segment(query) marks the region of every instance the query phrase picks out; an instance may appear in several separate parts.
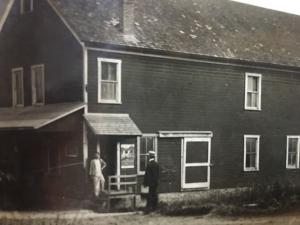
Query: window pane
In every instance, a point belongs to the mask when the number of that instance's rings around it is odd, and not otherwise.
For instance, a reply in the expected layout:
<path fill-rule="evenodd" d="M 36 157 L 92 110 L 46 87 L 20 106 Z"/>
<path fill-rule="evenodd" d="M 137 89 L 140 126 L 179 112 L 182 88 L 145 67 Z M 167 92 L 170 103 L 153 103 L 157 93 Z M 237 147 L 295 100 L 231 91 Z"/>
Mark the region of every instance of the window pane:
<path fill-rule="evenodd" d="M 186 163 L 207 163 L 208 161 L 208 142 L 187 142 L 186 145 Z"/>
<path fill-rule="evenodd" d="M 13 79 L 14 83 L 13 85 L 14 89 L 14 93 L 15 103 L 17 105 L 23 105 L 23 82 L 22 71 L 14 71 L 13 74 Z"/>
<path fill-rule="evenodd" d="M 23 2 L 24 6 L 23 5 L 24 8 L 24 12 L 30 12 L 31 10 L 31 0 L 23 0 L 24 4 Z"/>
<path fill-rule="evenodd" d="M 248 76 L 248 83 L 247 81 L 248 85 L 247 90 L 250 91 L 258 91 L 258 79 L 260 78 L 256 77 Z"/>
<path fill-rule="evenodd" d="M 140 158 L 140 171 L 145 171 L 147 163 L 147 157 L 145 155 L 141 155 Z"/>
<path fill-rule="evenodd" d="M 296 158 L 297 154 L 295 153 L 289 153 L 288 158 L 288 165 L 291 166 L 296 166 Z"/>
<path fill-rule="evenodd" d="M 258 105 L 258 94 L 256 93 L 252 93 L 252 102 L 251 106 L 253 107 L 257 107 Z"/>
<path fill-rule="evenodd" d="M 152 137 L 146 137 L 146 142 L 147 146 L 146 144 L 147 148 L 147 152 L 152 151 L 154 151 L 154 138 Z"/>
<path fill-rule="evenodd" d="M 252 77 L 252 91 L 258 91 L 258 77 Z"/>
<path fill-rule="evenodd" d="M 246 154 L 246 168 L 256 168 L 256 153 L 248 153 L 250 154 Z"/>
<path fill-rule="evenodd" d="M 253 77 L 248 76 L 247 79 L 248 79 L 247 84 L 247 91 L 252 91 L 253 89 Z"/>
<path fill-rule="evenodd" d="M 246 168 L 257 168 L 257 147 L 258 139 L 256 138 L 249 138 L 249 136 L 246 140 L 246 160 L 245 164 Z"/>
<path fill-rule="evenodd" d="M 254 93 L 248 92 L 247 95 L 247 106 L 250 107 L 258 107 L 258 95 L 259 97 L 258 93 Z"/>
<path fill-rule="evenodd" d="M 288 141 L 288 165 L 291 166 L 296 166 L 297 162 L 297 150 L 298 142 L 298 138 L 289 138 Z"/>
<path fill-rule="evenodd" d="M 139 157 L 140 161 L 140 171 L 145 171 L 147 164 L 148 161 L 148 157 L 147 153 L 150 151 L 155 151 L 156 153 L 155 144 L 155 137 L 141 137 L 140 140 L 140 153 Z"/>
<path fill-rule="evenodd" d="M 196 167 L 186 167 L 185 182 L 186 183 L 194 183 L 207 182 L 208 176 L 208 167 L 206 166 L 198 166 Z"/>
<path fill-rule="evenodd" d="M 108 82 L 102 81 L 101 86 L 101 97 L 102 99 L 111 100 L 116 100 L 116 94 L 117 96 L 116 92 L 117 88 L 116 89 L 117 84 L 115 83 Z"/>
<path fill-rule="evenodd" d="M 290 138 L 289 141 L 289 152 L 297 152 L 298 139 L 296 138 Z"/>
<path fill-rule="evenodd" d="M 102 62 L 102 80 L 117 81 L 116 70 L 117 72 L 117 65 L 116 63 Z"/>
<path fill-rule="evenodd" d="M 256 147 L 257 139 L 255 138 L 247 138 L 246 141 L 246 152 L 249 153 L 255 153 L 256 151 Z"/>
<path fill-rule="evenodd" d="M 247 105 L 248 107 L 252 107 L 252 93 L 248 92 L 247 95 Z"/>
<path fill-rule="evenodd" d="M 143 137 L 141 137 L 140 140 L 140 154 L 146 154 L 147 153 L 146 146 L 146 139 Z"/>

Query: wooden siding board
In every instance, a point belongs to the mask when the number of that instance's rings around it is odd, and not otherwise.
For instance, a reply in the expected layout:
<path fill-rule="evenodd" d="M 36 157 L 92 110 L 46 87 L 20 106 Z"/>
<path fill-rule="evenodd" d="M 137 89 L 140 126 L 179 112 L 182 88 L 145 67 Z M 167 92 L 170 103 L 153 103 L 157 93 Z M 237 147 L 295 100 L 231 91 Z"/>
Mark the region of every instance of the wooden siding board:
<path fill-rule="evenodd" d="M 221 188 L 243 186 L 253 183 L 266 181 L 267 176 L 271 180 L 288 179 L 293 180 L 299 176 L 296 172 L 285 170 L 286 135 L 293 134 L 300 134 L 300 122 L 298 118 L 300 107 L 297 103 L 300 96 L 300 91 L 298 87 L 300 80 L 299 73 L 287 72 L 262 69 L 245 68 L 229 66 L 161 59 L 139 56 L 125 55 L 89 50 L 88 93 L 89 98 L 88 111 L 106 113 L 128 113 L 143 133 L 155 133 L 161 130 L 208 130 L 213 132 L 212 149 L 211 188 Z M 102 104 L 97 103 L 97 57 L 113 58 L 122 60 L 122 104 L 118 105 Z M 245 72 L 262 73 L 262 111 L 250 111 L 244 110 L 244 84 Z M 243 134 L 256 134 L 261 135 L 260 157 L 260 172 L 243 172 Z M 168 159 L 164 156 L 168 143 L 158 142 L 159 162 L 163 165 L 168 164 Z M 175 186 L 162 191 L 180 191 L 180 180 L 176 177 Z M 180 157 L 180 153 L 172 153 L 172 157 Z M 180 168 L 180 159 L 176 165 Z"/>

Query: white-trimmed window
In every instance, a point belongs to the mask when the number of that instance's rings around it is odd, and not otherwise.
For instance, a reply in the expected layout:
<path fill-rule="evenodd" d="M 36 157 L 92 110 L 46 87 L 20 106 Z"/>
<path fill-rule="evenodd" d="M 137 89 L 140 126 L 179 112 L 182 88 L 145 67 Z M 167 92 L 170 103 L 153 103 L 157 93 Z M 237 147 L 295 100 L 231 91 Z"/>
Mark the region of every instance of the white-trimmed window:
<path fill-rule="evenodd" d="M 35 65 L 31 66 L 31 80 L 32 98 L 32 104 L 35 105 L 43 105 L 45 100 L 45 96 L 44 73 L 44 65 L 42 64 L 40 65 Z"/>
<path fill-rule="evenodd" d="M 261 74 L 251 73 L 246 73 L 245 76 L 245 109 L 250 110 L 261 110 L 261 84 L 262 76 Z"/>
<path fill-rule="evenodd" d="M 258 171 L 259 169 L 259 154 L 260 140 L 260 136 L 258 135 L 244 135 L 244 171 Z"/>
<path fill-rule="evenodd" d="M 148 156 L 148 152 L 150 151 L 154 151 L 156 154 L 156 160 L 157 158 L 157 135 L 153 134 L 144 134 L 143 136 L 139 137 L 138 138 L 138 150 L 137 165 L 138 173 L 140 174 L 144 174 L 149 159 Z"/>
<path fill-rule="evenodd" d="M 33 11 L 33 0 L 20 0 L 20 13 L 23 14 L 28 13 Z"/>
<path fill-rule="evenodd" d="M 66 145 L 64 151 L 65 149 L 65 156 L 71 158 L 75 158 L 79 156 L 79 147 L 80 145 L 76 142 L 71 142 L 71 143 Z"/>
<path fill-rule="evenodd" d="M 24 91 L 23 72 L 23 68 L 16 68 L 12 69 L 12 101 L 13 106 L 24 106 Z"/>
<path fill-rule="evenodd" d="M 286 168 L 290 169 L 299 168 L 299 150 L 300 136 L 287 136 L 287 140 L 286 155 Z"/>
<path fill-rule="evenodd" d="M 98 102 L 101 103 L 115 103 L 120 104 L 121 102 L 121 60 L 113 59 L 102 58 L 98 58 Z"/>

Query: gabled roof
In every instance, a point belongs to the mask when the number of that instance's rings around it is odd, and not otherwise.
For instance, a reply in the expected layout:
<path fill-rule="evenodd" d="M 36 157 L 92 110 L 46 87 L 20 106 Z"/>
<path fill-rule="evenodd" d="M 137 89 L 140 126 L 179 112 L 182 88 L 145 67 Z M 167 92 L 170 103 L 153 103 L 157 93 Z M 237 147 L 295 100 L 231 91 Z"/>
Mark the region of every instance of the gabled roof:
<path fill-rule="evenodd" d="M 293 15 L 226 0 L 136 0 L 135 11 L 134 35 L 130 37 L 124 35 L 120 29 L 120 0 L 49 0 L 63 16 L 82 41 L 152 49 L 175 52 L 242 60 L 294 66 L 300 66 L 300 16 Z"/>

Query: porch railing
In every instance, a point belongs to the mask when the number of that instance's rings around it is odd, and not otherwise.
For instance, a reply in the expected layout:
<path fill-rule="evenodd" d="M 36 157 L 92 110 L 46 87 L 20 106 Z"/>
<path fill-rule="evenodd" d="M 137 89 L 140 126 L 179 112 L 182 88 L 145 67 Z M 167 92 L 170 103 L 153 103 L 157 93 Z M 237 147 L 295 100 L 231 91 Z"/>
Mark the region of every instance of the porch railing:
<path fill-rule="evenodd" d="M 137 184 L 138 185 L 137 177 L 136 173 L 135 175 L 119 175 L 109 176 L 108 179 L 108 195 L 107 207 L 109 211 L 111 206 L 110 199 L 111 201 L 111 199 L 132 197 L 132 205 L 134 209 L 136 206 Z"/>

